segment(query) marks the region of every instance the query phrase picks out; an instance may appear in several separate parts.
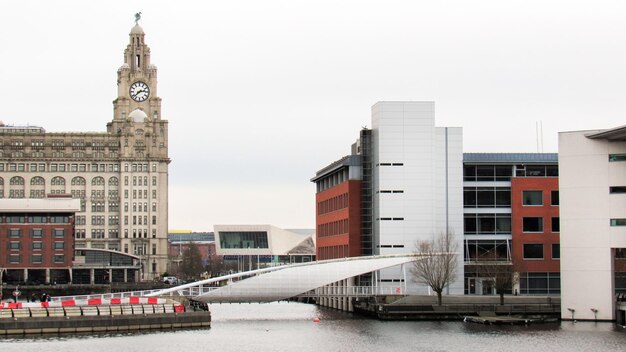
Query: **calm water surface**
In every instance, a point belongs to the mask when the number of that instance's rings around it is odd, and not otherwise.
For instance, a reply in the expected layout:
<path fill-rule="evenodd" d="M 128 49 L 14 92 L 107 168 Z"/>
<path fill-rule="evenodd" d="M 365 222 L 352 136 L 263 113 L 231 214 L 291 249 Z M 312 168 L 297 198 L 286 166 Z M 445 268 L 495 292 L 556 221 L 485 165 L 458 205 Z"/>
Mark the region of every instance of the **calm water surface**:
<path fill-rule="evenodd" d="M 257 304 L 211 305 L 213 320 L 211 329 L 159 332 L 41 337 L 0 339 L 0 352 L 107 352 L 130 351 L 172 352 L 229 351 L 375 351 L 572 351 L 626 351 L 626 332 L 610 323 L 572 323 L 526 326 L 500 326 L 496 327 L 460 322 L 387 322 L 363 318 L 310 305 L 284 303 Z M 320 317 L 321 323 L 313 322 L 314 317 Z"/>

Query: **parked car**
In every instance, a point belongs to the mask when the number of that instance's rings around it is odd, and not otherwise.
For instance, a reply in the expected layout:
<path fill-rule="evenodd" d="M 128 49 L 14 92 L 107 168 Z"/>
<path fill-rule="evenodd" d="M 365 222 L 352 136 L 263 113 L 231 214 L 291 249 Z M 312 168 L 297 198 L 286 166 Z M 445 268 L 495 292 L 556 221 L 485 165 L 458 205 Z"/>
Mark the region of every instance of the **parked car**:
<path fill-rule="evenodd" d="M 177 284 L 178 280 L 176 277 L 170 276 L 166 276 L 162 278 L 164 283 L 172 285 Z"/>

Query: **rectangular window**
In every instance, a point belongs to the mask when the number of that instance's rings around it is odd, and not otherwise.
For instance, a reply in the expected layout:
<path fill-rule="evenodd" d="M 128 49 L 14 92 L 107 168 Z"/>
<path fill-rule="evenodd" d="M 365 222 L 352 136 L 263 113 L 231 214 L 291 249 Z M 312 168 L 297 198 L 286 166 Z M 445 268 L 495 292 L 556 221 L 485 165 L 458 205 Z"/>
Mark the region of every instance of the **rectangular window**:
<path fill-rule="evenodd" d="M 560 244 L 556 243 L 551 245 L 552 249 L 552 259 L 560 259 Z"/>
<path fill-rule="evenodd" d="M 33 229 L 35 228 L 31 229 L 31 237 L 35 238 L 39 238 L 43 237 L 43 230 L 41 229 Z"/>
<path fill-rule="evenodd" d="M 9 237 L 12 238 L 17 238 L 21 237 L 21 229 L 10 229 L 9 232 Z"/>
<path fill-rule="evenodd" d="M 610 193 L 613 194 L 617 194 L 626 193 L 626 186 L 613 186 L 615 187 L 610 187 Z"/>
<path fill-rule="evenodd" d="M 58 223 L 56 224 L 63 223 L 69 223 L 69 217 L 67 216 L 50 216 L 50 223 Z"/>
<path fill-rule="evenodd" d="M 63 255 L 54 255 L 53 259 L 54 261 L 54 263 L 63 263 L 65 260 L 65 256 Z"/>
<path fill-rule="evenodd" d="M 624 161 L 626 161 L 626 154 L 609 154 L 609 162 Z"/>
<path fill-rule="evenodd" d="M 530 191 L 523 191 L 523 205 L 526 206 L 539 206 L 543 205 L 543 201 L 542 198 L 543 192 L 534 190 L 532 191 L 528 190 Z"/>
<path fill-rule="evenodd" d="M 610 226 L 626 226 L 626 219 L 620 218 L 622 219 L 610 219 Z"/>
<path fill-rule="evenodd" d="M 20 247 L 20 242 L 9 242 L 9 249 L 12 250 L 20 250 L 21 246 Z"/>
<path fill-rule="evenodd" d="M 551 230 L 553 233 L 557 233 L 560 232 L 560 218 L 558 217 L 552 217 L 551 222 Z"/>
<path fill-rule="evenodd" d="M 43 242 L 32 242 L 32 249 L 35 250 L 42 250 L 43 248 Z"/>
<path fill-rule="evenodd" d="M 523 251 L 524 260 L 525 259 L 543 259 L 543 244 L 524 244 Z"/>
<path fill-rule="evenodd" d="M 20 255 L 16 254 L 12 254 L 10 255 L 9 256 L 9 263 L 14 264 L 19 264 L 21 260 L 20 257 Z"/>
<path fill-rule="evenodd" d="M 554 206 L 558 206 L 559 204 L 559 191 L 557 190 L 552 190 L 551 193 L 551 205 Z"/>
<path fill-rule="evenodd" d="M 35 264 L 39 264 L 43 262 L 42 261 L 43 258 L 41 254 L 34 254 L 32 255 L 31 256 L 31 263 Z"/>
<path fill-rule="evenodd" d="M 28 218 L 28 222 L 31 223 L 46 223 L 47 221 L 47 217 L 45 216 L 29 216 Z"/>
<path fill-rule="evenodd" d="M 6 218 L 6 222 L 9 223 L 25 223 L 25 217 L 23 216 L 7 216 Z"/>
<path fill-rule="evenodd" d="M 64 229 L 54 229 L 54 237 L 58 238 L 62 238 L 64 237 L 65 233 Z"/>
<path fill-rule="evenodd" d="M 539 217 L 524 217 L 523 220 L 523 232 L 543 232 L 543 218 Z"/>
<path fill-rule="evenodd" d="M 66 247 L 64 247 L 64 242 L 54 242 L 54 250 L 62 250 Z"/>

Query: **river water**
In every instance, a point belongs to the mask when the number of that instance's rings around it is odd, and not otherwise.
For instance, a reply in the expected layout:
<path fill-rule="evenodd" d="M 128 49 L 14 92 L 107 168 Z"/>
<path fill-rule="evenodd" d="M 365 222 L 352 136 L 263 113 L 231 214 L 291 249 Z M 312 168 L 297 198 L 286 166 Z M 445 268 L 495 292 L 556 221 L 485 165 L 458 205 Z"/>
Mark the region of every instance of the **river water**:
<path fill-rule="evenodd" d="M 137 351 L 163 352 L 238 351 L 314 351 L 318 352 L 349 351 L 528 351 L 536 352 L 549 351 L 626 351 L 626 330 L 609 323 L 571 322 L 525 326 L 490 326 L 459 322 L 430 322 L 378 321 L 307 304 L 282 302 L 266 304 L 249 304 L 211 305 L 212 325 L 211 329 L 197 329 L 177 331 L 159 331 L 132 333 L 62 336 L 45 336 L 22 338 L 0 338 L 0 352 L 114 352 Z M 315 317 L 320 318 L 320 322 L 313 322 Z"/>

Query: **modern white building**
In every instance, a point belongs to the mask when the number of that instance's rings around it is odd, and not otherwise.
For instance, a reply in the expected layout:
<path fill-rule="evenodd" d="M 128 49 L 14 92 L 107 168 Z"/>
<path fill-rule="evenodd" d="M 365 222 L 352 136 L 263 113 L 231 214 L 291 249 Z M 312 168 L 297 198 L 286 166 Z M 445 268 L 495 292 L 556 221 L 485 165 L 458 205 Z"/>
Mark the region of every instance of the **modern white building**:
<path fill-rule="evenodd" d="M 417 240 L 430 240 L 443 233 L 453 234 L 459 254 L 456 280 L 450 285 L 448 293 L 463 294 L 463 172 L 462 127 L 435 127 L 435 102 L 421 102 L 379 102 L 372 107 L 372 133 L 371 142 L 373 253 L 382 255 L 415 252 Z M 418 285 L 412 281 L 410 275 L 398 267 L 380 271 L 378 280 L 381 285 L 397 285 L 405 280 L 408 293 L 427 293 L 428 288 L 424 285 Z"/>
<path fill-rule="evenodd" d="M 269 225 L 214 225 L 216 252 L 217 256 L 223 256 L 225 262 L 237 262 L 238 271 L 243 271 L 255 269 L 262 267 L 292 263 L 315 261 L 315 253 L 314 230 L 287 230 Z"/>
<path fill-rule="evenodd" d="M 561 287 L 562 319 L 611 320 L 615 318 L 615 276 L 616 268 L 622 260 L 616 260 L 616 254 L 626 248 L 626 126 L 613 129 L 605 130 L 563 132 L 559 133 L 559 161 L 560 223 Z"/>

